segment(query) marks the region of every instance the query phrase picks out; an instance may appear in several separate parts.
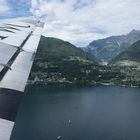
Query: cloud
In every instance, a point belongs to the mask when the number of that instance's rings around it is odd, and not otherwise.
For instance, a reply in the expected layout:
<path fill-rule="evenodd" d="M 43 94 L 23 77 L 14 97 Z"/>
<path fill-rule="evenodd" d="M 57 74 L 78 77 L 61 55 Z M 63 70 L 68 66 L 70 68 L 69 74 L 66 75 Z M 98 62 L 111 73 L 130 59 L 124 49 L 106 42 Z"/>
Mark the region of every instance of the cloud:
<path fill-rule="evenodd" d="M 39 19 L 43 19 L 46 23 L 44 31 L 44 35 L 47 36 L 55 37 L 63 39 L 69 41 L 74 44 L 78 46 L 85 46 L 90 42 L 97 39 L 106 37 L 112 35 L 127 34 L 131 29 L 136 29 L 140 30 L 140 11 L 139 9 L 140 5 L 140 1 L 126 0 L 106 0 L 108 1 L 102 0 L 17 0 L 0 0 L 0 18 L 6 17 L 7 18 L 12 17 L 31 16 L 31 12 L 35 17 Z"/>
<path fill-rule="evenodd" d="M 112 35 L 116 35 L 123 34 L 128 32 L 134 28 L 136 29 L 140 29 L 140 11 L 139 9 L 140 5 L 140 1 L 126 0 L 106 0 L 108 1 L 102 0 L 31 0 L 31 6 L 30 10 L 32 14 L 33 14 L 37 17 L 45 20 L 46 22 L 44 33 L 45 36 L 48 36 L 60 38 L 71 42 L 79 46 L 83 46 L 87 45 L 90 41 L 97 39 L 106 37 Z"/>
<path fill-rule="evenodd" d="M 6 2 L 7 1 L 1 0 L 0 1 L 0 15 L 1 17 L 4 13 L 5 14 L 9 13 L 10 9 L 10 8 Z"/>
<path fill-rule="evenodd" d="M 30 16 L 31 15 L 30 10 L 30 4 L 31 6 L 30 2 L 32 1 L 28 0 L 5 0 L 9 5 L 9 6 L 11 10 L 10 9 L 10 13 L 9 17 L 15 17 Z"/>

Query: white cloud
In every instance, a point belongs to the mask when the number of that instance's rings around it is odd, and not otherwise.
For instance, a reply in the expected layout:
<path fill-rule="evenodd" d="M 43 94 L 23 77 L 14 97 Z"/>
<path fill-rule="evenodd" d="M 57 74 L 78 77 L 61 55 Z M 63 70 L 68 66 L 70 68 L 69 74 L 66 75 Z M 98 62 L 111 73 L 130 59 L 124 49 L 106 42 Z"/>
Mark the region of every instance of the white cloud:
<path fill-rule="evenodd" d="M 102 0 L 32 0 L 32 4 L 31 11 L 35 16 L 44 18 L 46 20 L 46 24 L 44 32 L 44 35 L 47 36 L 55 37 L 63 39 L 71 42 L 77 45 L 83 46 L 87 44 L 91 41 L 97 39 L 113 35 L 123 34 L 128 32 L 134 28 L 136 29 L 140 29 L 140 12 L 139 8 L 140 6 L 140 2 L 139 0 L 135 1 L 131 0 L 106 0 L 108 1 Z"/>
<path fill-rule="evenodd" d="M 10 9 L 8 5 L 5 0 L 0 0 L 0 15 L 9 13 Z"/>

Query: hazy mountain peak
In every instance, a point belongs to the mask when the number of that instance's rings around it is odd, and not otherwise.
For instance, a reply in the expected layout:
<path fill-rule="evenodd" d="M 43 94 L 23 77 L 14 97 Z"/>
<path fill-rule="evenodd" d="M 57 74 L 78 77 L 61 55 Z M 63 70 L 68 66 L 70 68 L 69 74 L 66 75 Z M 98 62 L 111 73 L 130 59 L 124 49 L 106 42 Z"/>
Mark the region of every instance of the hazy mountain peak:
<path fill-rule="evenodd" d="M 133 29 L 131 32 L 125 35 L 115 36 L 108 37 L 104 39 L 96 40 L 92 42 L 86 47 L 84 49 L 85 51 L 90 53 L 91 55 L 95 56 L 96 59 L 100 62 L 108 62 L 112 59 L 114 58 L 122 52 L 127 48 L 131 46 L 134 43 L 139 40 L 140 40 L 140 31 L 138 30 Z"/>
<path fill-rule="evenodd" d="M 129 34 L 128 32 L 128 35 L 139 34 L 140 34 L 140 30 L 133 29 Z"/>

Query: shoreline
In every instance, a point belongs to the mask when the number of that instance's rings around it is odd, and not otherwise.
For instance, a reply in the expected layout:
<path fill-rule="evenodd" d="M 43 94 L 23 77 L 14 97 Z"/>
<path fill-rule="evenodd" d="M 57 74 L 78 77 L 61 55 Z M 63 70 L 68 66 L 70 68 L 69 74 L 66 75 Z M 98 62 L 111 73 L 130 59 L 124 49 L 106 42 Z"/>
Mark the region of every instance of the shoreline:
<path fill-rule="evenodd" d="M 125 84 L 122 84 L 110 82 L 111 83 L 107 82 L 103 82 L 89 83 L 79 83 L 81 82 L 77 83 L 71 83 L 73 82 L 69 83 L 71 82 L 67 83 L 69 82 L 59 83 L 60 82 L 45 83 L 40 82 L 38 83 L 34 83 L 28 82 L 27 86 L 49 86 L 53 85 L 60 86 L 66 86 L 64 87 L 68 86 L 81 87 L 88 87 L 86 86 L 90 87 L 103 86 L 116 86 L 128 88 L 140 88 L 140 85 Z"/>

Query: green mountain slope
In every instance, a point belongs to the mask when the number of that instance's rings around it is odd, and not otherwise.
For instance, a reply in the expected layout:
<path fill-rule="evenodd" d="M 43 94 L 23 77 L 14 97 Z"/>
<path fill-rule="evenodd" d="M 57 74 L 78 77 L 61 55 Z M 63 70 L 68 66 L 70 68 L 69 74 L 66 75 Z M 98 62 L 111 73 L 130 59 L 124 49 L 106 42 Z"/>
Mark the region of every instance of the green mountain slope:
<path fill-rule="evenodd" d="M 34 80 L 34 82 L 41 83 L 75 83 L 73 82 L 78 83 L 86 82 L 87 78 L 90 82 L 94 77 L 96 79 L 98 72 L 94 67 L 98 67 L 96 62 L 89 55 L 79 48 L 77 48 L 73 45 L 68 42 L 66 42 L 62 40 L 54 38 L 50 38 L 42 37 L 39 46 L 36 57 L 31 74 L 30 79 L 30 80 Z M 90 71 L 94 71 L 92 72 L 92 79 L 91 77 L 90 72 Z"/>
<path fill-rule="evenodd" d="M 115 58 L 114 57 L 114 61 L 113 59 L 111 63 L 110 63 L 113 68 L 114 66 L 119 68 L 121 73 L 125 76 L 125 78 L 120 80 L 120 83 L 124 84 L 122 85 L 126 85 L 133 86 L 131 85 L 140 86 L 140 41 L 137 41 L 137 42 L 133 44 L 133 45 L 128 48 L 123 52 Z"/>
<path fill-rule="evenodd" d="M 50 38 L 42 37 L 39 45 L 39 50 L 38 48 L 39 53 L 37 54 L 39 58 L 40 55 L 43 62 L 43 60 L 52 61 L 50 62 L 54 61 L 54 62 L 56 61 L 69 59 L 73 60 L 72 59 L 76 60 L 76 59 L 80 61 L 80 60 L 83 61 L 93 61 L 93 59 L 79 48 L 77 48 L 73 45 L 68 42 L 66 42 L 62 40 L 54 38 Z"/>
<path fill-rule="evenodd" d="M 115 58 L 113 59 L 111 63 L 117 63 L 126 62 L 124 61 L 129 62 L 140 63 L 140 40 L 138 41 L 128 48 L 123 52 Z"/>

